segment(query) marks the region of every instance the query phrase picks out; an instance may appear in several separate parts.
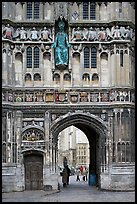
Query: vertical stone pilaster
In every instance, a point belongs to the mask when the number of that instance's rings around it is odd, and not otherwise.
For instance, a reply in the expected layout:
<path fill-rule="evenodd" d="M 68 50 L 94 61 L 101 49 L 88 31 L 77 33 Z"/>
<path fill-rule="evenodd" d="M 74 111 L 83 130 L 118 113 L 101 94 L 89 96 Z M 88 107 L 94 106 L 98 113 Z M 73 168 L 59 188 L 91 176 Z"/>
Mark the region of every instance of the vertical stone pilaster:
<path fill-rule="evenodd" d="M 46 162 L 46 165 L 50 165 L 50 134 L 49 130 L 50 122 L 50 114 L 47 110 L 45 113 L 44 130 L 45 128 L 45 143 L 46 157 L 44 161 L 44 166 L 45 164 Z"/>
<path fill-rule="evenodd" d="M 43 19 L 43 2 L 40 2 L 39 6 L 40 14 L 39 12 L 39 17 L 42 21 Z"/>
<path fill-rule="evenodd" d="M 108 159 L 108 167 L 109 169 L 107 170 L 111 169 L 112 164 L 113 160 L 112 162 L 113 152 L 113 112 L 109 112 L 108 115 L 108 134 L 106 140 L 106 144 L 107 148 L 105 149 L 107 149 Z"/>
<path fill-rule="evenodd" d="M 8 74 L 7 69 L 7 56 L 6 49 L 3 53 L 2 62 L 2 81 L 3 85 L 7 85 L 8 81 L 7 72 Z"/>
<path fill-rule="evenodd" d="M 49 141 L 49 132 L 50 118 L 50 114 L 47 110 L 45 113 L 45 114 L 44 129 L 45 127 L 45 141 Z"/>
<path fill-rule="evenodd" d="M 16 134 L 17 148 L 17 163 L 21 163 L 21 142 L 22 138 L 21 137 L 22 123 L 22 115 L 23 117 L 22 111 L 16 111 Z"/>
<path fill-rule="evenodd" d="M 98 3 L 96 1 L 96 19 L 98 22 L 99 18 L 99 13 L 100 7 Z"/>
<path fill-rule="evenodd" d="M 79 20 L 82 20 L 83 18 L 83 3 L 79 4 Z"/>

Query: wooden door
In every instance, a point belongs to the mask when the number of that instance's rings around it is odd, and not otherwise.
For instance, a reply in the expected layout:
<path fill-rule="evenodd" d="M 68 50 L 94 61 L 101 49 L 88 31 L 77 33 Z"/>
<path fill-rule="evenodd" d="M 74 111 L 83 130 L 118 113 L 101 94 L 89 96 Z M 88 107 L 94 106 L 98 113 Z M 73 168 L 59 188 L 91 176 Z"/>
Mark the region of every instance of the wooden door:
<path fill-rule="evenodd" d="M 42 155 L 37 155 L 29 154 L 31 155 L 27 155 L 24 157 L 25 173 L 25 189 L 28 190 L 42 190 L 43 188 L 43 161 L 42 163 L 43 158 Z"/>

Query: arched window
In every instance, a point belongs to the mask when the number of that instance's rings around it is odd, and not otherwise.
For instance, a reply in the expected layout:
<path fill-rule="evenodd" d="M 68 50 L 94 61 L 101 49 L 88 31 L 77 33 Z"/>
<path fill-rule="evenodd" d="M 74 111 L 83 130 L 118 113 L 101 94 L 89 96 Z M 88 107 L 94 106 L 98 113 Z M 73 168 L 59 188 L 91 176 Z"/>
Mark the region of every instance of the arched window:
<path fill-rule="evenodd" d="M 121 162 L 121 145 L 118 141 L 117 148 L 117 152 L 118 162 Z"/>
<path fill-rule="evenodd" d="M 12 144 L 12 149 L 13 159 L 13 163 L 16 163 L 17 161 L 17 144 L 15 143 Z"/>
<path fill-rule="evenodd" d="M 89 48 L 87 47 L 85 47 L 84 52 L 84 68 L 89 68 L 90 67 L 89 60 L 90 55 Z"/>
<path fill-rule="evenodd" d="M 89 19 L 89 15 L 88 12 L 89 14 L 88 9 L 88 2 L 83 2 L 83 18 L 84 20 L 88 20 Z"/>
<path fill-rule="evenodd" d="M 60 80 L 60 75 L 57 73 L 55 73 L 53 77 L 53 81 L 59 82 Z"/>
<path fill-rule="evenodd" d="M 126 162 L 130 162 L 131 161 L 130 157 L 131 159 L 131 154 L 130 145 L 128 141 L 126 144 Z"/>
<path fill-rule="evenodd" d="M 34 2 L 34 19 L 39 19 L 39 2 Z"/>
<path fill-rule="evenodd" d="M 34 74 L 34 81 L 41 81 L 41 75 L 39 73 L 35 73 L 37 74 Z"/>
<path fill-rule="evenodd" d="M 125 162 L 125 155 L 126 157 L 125 152 L 126 154 L 125 149 L 125 143 L 123 142 L 121 146 L 121 150 L 122 158 L 122 162 Z"/>
<path fill-rule="evenodd" d="M 34 49 L 34 68 L 39 68 L 39 49 L 40 48 L 36 47 Z"/>
<path fill-rule="evenodd" d="M 26 11 L 27 15 L 27 19 L 39 19 L 39 2 L 27 2 L 27 13 Z"/>
<path fill-rule="evenodd" d="M 29 141 L 42 141 L 40 140 L 44 141 L 44 134 L 41 130 L 35 129 L 31 129 L 31 128 L 27 130 L 23 133 L 22 138 L 22 142 Z"/>
<path fill-rule="evenodd" d="M 85 47 L 84 50 L 84 68 L 96 68 L 97 66 L 97 49 L 95 47 L 89 48 L 90 47 Z"/>
<path fill-rule="evenodd" d="M 71 78 L 70 74 L 66 74 L 68 73 L 64 74 L 64 80 L 66 81 L 70 81 L 71 79 Z"/>
<path fill-rule="evenodd" d="M 90 20 L 95 20 L 96 18 L 96 11 L 95 2 L 90 2 Z"/>
<path fill-rule="evenodd" d="M 83 2 L 83 19 L 86 20 L 95 20 L 96 18 L 96 9 L 95 2 Z"/>
<path fill-rule="evenodd" d="M 120 66 L 123 67 L 123 50 L 121 50 L 120 53 Z"/>
<path fill-rule="evenodd" d="M 31 81 L 31 74 L 27 73 L 25 76 L 25 81 Z"/>
<path fill-rule="evenodd" d="M 30 47 L 28 47 L 27 50 L 27 68 L 39 68 L 39 48 L 38 47 L 34 47 L 34 49 Z"/>
<path fill-rule="evenodd" d="M 95 47 L 94 47 L 92 48 L 91 49 L 91 68 L 96 68 L 97 52 L 97 51 Z"/>
<path fill-rule="evenodd" d="M 116 162 L 116 146 L 114 141 L 113 144 L 113 162 Z"/>
<path fill-rule="evenodd" d="M 29 47 L 27 49 L 27 68 L 32 68 L 32 49 L 33 48 Z"/>
<path fill-rule="evenodd" d="M 32 19 L 32 2 L 27 2 L 27 19 Z"/>
<path fill-rule="evenodd" d="M 88 73 L 85 73 L 84 75 L 83 73 L 82 80 L 86 81 L 90 81 L 90 77 Z"/>
<path fill-rule="evenodd" d="M 97 72 L 96 74 L 95 72 L 92 76 L 92 81 L 98 81 L 99 79 Z"/>
<path fill-rule="evenodd" d="M 119 16 L 121 19 L 122 15 L 122 2 L 119 2 Z"/>
<path fill-rule="evenodd" d="M 5 163 L 6 163 L 6 145 L 7 144 L 3 143 L 2 150 L 2 162 Z"/>

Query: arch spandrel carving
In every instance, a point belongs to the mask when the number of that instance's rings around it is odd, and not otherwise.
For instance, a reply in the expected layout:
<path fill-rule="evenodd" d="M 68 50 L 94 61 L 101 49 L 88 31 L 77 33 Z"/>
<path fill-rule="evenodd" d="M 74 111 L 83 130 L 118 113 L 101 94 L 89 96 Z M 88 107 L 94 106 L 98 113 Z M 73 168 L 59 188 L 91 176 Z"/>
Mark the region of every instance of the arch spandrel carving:
<path fill-rule="evenodd" d="M 95 130 L 98 134 L 102 135 L 106 135 L 108 131 L 108 129 L 107 122 L 104 122 L 102 119 L 95 115 L 88 113 L 79 112 L 75 113 L 70 113 L 70 112 L 66 114 L 59 117 L 55 120 L 54 121 L 51 125 L 50 132 L 52 133 L 53 137 L 57 137 L 59 133 L 60 132 L 67 127 L 72 125 L 77 126 L 80 122 L 83 125 L 88 126 Z"/>

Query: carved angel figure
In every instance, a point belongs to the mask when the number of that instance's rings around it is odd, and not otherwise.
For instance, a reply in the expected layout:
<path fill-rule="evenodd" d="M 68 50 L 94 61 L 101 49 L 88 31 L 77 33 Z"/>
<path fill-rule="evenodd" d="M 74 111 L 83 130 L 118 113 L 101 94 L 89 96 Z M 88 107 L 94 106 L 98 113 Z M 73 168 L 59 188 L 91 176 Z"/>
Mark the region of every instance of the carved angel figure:
<path fill-rule="evenodd" d="M 130 29 L 130 27 L 128 25 L 126 29 L 125 27 L 124 34 L 125 39 L 132 39 L 132 31 L 134 30 Z"/>
<path fill-rule="evenodd" d="M 41 40 L 47 41 L 52 40 L 51 33 L 50 29 L 47 29 L 45 26 L 44 28 L 41 32 Z"/>
<path fill-rule="evenodd" d="M 26 40 L 27 38 L 27 31 L 23 28 L 25 27 L 21 27 L 21 30 L 19 27 L 15 32 L 13 38 L 15 39 Z"/>
<path fill-rule="evenodd" d="M 114 38 L 115 39 L 120 39 L 121 37 L 121 33 L 119 27 L 120 26 L 115 26 L 117 27 L 112 27 L 112 35 Z"/>
<path fill-rule="evenodd" d="M 13 34 L 14 32 L 13 27 L 8 24 L 7 23 L 7 27 L 6 25 L 3 29 L 3 37 L 8 39 L 12 39 L 13 38 Z"/>
<path fill-rule="evenodd" d="M 20 34 L 20 40 L 26 40 L 27 38 L 27 31 L 23 28 L 25 27 L 21 27 Z"/>
<path fill-rule="evenodd" d="M 106 36 L 107 38 L 106 33 L 106 32 L 102 26 L 101 29 L 98 33 L 98 40 L 101 41 L 106 41 Z"/>
<path fill-rule="evenodd" d="M 80 27 L 76 28 L 78 29 L 74 28 L 73 27 L 72 34 L 72 39 L 70 40 L 76 40 L 74 41 L 82 40 L 83 36 L 82 31 L 81 32 Z"/>
<path fill-rule="evenodd" d="M 83 36 L 83 40 L 87 40 L 88 38 L 88 29 L 86 28 L 84 28 L 82 34 Z"/>
<path fill-rule="evenodd" d="M 37 31 L 35 27 L 34 26 L 32 30 L 28 30 L 27 34 L 27 38 L 30 40 L 34 40 L 35 42 L 35 40 L 39 40 L 40 36 L 40 32 Z"/>
<path fill-rule="evenodd" d="M 97 34 L 95 30 L 91 27 L 89 29 L 88 35 L 88 39 L 89 41 L 93 41 L 97 39 Z"/>
<path fill-rule="evenodd" d="M 112 40 L 113 39 L 112 32 L 109 28 L 106 28 L 107 40 Z"/>

